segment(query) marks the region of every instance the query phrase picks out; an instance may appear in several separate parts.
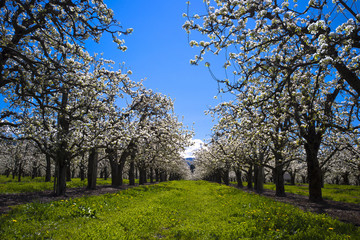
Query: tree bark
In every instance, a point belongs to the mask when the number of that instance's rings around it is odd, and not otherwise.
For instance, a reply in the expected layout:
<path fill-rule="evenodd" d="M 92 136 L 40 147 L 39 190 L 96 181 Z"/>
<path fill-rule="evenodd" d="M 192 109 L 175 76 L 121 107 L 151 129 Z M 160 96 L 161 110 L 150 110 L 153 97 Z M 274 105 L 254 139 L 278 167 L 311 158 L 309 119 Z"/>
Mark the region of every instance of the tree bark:
<path fill-rule="evenodd" d="M 309 188 L 309 200 L 312 202 L 319 202 L 323 201 L 322 195 L 321 180 L 321 174 L 322 176 L 321 170 L 318 159 L 318 153 L 320 146 L 321 141 L 318 137 L 314 136 L 308 138 L 306 143 L 304 145 L 306 153 L 306 158 L 308 174 Z"/>
<path fill-rule="evenodd" d="M 66 173 L 67 159 L 67 155 L 65 151 L 61 148 L 57 150 L 56 157 L 56 162 L 57 168 L 55 180 L 55 195 L 57 196 L 61 196 L 65 195 L 66 189 Z"/>
<path fill-rule="evenodd" d="M 155 172 L 155 181 L 158 182 L 160 181 L 160 176 L 159 171 L 156 167 Z"/>
<path fill-rule="evenodd" d="M 67 106 L 68 100 L 68 93 L 69 95 L 68 89 L 63 89 L 61 104 L 61 109 L 58 113 L 58 136 L 59 140 L 58 147 L 56 151 L 56 155 L 55 160 L 57 167 L 57 173 L 55 184 L 56 182 L 55 191 L 55 195 L 59 196 L 61 195 L 65 195 L 66 189 L 66 175 L 67 165 L 70 163 L 69 154 L 67 150 L 68 145 L 64 137 L 68 136 L 70 127 L 70 121 L 66 117 L 64 113 Z"/>
<path fill-rule="evenodd" d="M 107 180 L 108 176 L 108 170 L 106 165 L 103 170 L 104 177 L 103 175 L 104 180 Z"/>
<path fill-rule="evenodd" d="M 291 171 L 290 173 L 289 171 L 290 179 L 290 183 L 291 185 L 295 185 L 296 183 L 296 171 Z"/>
<path fill-rule="evenodd" d="M 18 165 L 18 182 L 21 182 L 21 177 L 23 169 L 22 171 L 22 165 L 20 162 Z"/>
<path fill-rule="evenodd" d="M 122 184 L 122 174 L 120 177 L 119 170 L 120 172 L 119 165 L 117 162 L 117 158 L 118 158 L 116 149 L 107 148 L 106 151 L 110 165 L 111 169 L 111 174 L 112 186 L 121 186 Z"/>
<path fill-rule="evenodd" d="M 347 171 L 346 171 L 341 175 L 343 179 L 343 185 L 350 185 L 350 182 L 349 177 L 350 173 Z"/>
<path fill-rule="evenodd" d="M 262 193 L 264 189 L 263 184 L 264 186 L 264 171 L 263 166 L 254 165 L 254 178 L 255 182 L 254 186 L 255 190 L 259 193 Z"/>
<path fill-rule="evenodd" d="M 45 155 L 46 159 L 46 169 L 45 178 L 45 182 L 50 182 L 51 180 L 51 158 L 49 154 L 47 154 Z"/>
<path fill-rule="evenodd" d="M 82 158 L 80 162 L 80 177 L 81 181 L 84 181 L 85 179 L 85 162 L 84 164 L 85 158 L 84 160 L 85 156 L 85 153 L 83 153 Z"/>
<path fill-rule="evenodd" d="M 286 197 L 284 181 L 284 174 L 283 165 L 280 163 L 281 159 L 282 158 L 277 158 L 275 155 L 275 167 L 273 172 L 274 174 L 274 180 L 276 188 L 276 192 L 275 195 L 279 197 Z"/>
<path fill-rule="evenodd" d="M 215 172 L 215 182 L 219 183 L 220 185 L 222 183 L 222 179 L 221 178 L 222 173 L 221 169 L 217 169 Z"/>
<path fill-rule="evenodd" d="M 278 197 L 286 197 L 285 189 L 284 178 L 284 172 L 282 166 L 276 166 L 275 169 L 275 174 L 274 178 L 275 178 L 276 191 L 275 195 Z"/>
<path fill-rule="evenodd" d="M 98 152 L 96 148 L 92 148 L 90 151 L 89 155 L 88 164 L 88 183 L 87 188 L 90 189 L 96 189 L 97 172 L 98 158 Z"/>
<path fill-rule="evenodd" d="M 251 164 L 247 172 L 247 184 L 248 182 L 247 188 L 249 189 L 253 189 L 252 179 L 252 175 L 253 167 Z"/>
<path fill-rule="evenodd" d="M 130 162 L 129 173 L 129 185 L 134 186 L 135 184 L 135 165 L 134 161 L 132 161 Z"/>
<path fill-rule="evenodd" d="M 242 175 L 241 170 L 237 169 L 235 171 L 237 183 L 237 187 L 243 188 Z"/>
<path fill-rule="evenodd" d="M 69 162 L 68 165 L 66 167 L 66 180 L 67 182 L 71 181 L 71 167 Z"/>
<path fill-rule="evenodd" d="M 166 171 L 163 171 L 163 169 L 160 173 L 160 182 L 163 182 L 167 181 L 167 175 Z"/>
<path fill-rule="evenodd" d="M 223 180 L 225 185 L 229 185 L 230 184 L 229 175 L 229 169 L 225 169 L 221 171 L 221 176 Z"/>
<path fill-rule="evenodd" d="M 153 168 L 150 168 L 150 174 L 149 172 L 150 177 L 149 175 L 150 179 L 150 183 L 153 183 L 154 182 L 154 178 L 153 177 L 154 173 Z"/>
<path fill-rule="evenodd" d="M 147 183 L 147 179 L 146 168 L 145 166 L 140 166 L 139 169 L 139 184 L 142 185 L 146 183 Z"/>

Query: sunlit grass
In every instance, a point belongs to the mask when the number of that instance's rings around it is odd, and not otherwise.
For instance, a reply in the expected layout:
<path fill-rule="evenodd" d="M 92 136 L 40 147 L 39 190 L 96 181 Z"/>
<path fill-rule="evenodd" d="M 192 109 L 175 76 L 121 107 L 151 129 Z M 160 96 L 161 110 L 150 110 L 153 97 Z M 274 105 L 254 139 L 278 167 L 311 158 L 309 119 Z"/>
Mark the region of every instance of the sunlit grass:
<path fill-rule="evenodd" d="M 360 186 L 346 185 L 325 184 L 324 188 L 322 190 L 323 198 L 326 199 L 335 201 L 339 201 L 351 203 L 355 203 L 360 204 Z M 306 184 L 303 184 L 299 185 L 285 185 L 285 191 L 291 193 L 303 195 L 308 196 L 308 185 Z M 275 190 L 275 185 L 273 184 L 265 184 L 263 188 L 268 189 Z"/>
<path fill-rule="evenodd" d="M 17 179 L 12 179 L 12 177 L 7 177 L 0 174 L 0 194 L 17 193 L 29 192 L 33 192 L 49 190 L 53 190 L 54 185 L 53 178 L 51 182 L 45 182 L 43 177 L 38 177 L 33 179 L 30 177 L 23 177 L 21 182 L 17 182 Z M 81 181 L 80 178 L 73 178 L 72 180 L 66 183 L 68 188 L 87 187 L 87 180 Z M 111 185 L 111 179 L 105 180 L 101 178 L 97 178 L 97 185 Z M 128 180 L 124 180 L 124 183 L 128 183 Z"/>
<path fill-rule="evenodd" d="M 73 199 L 48 203 L 33 203 L 18 207 L 13 212 L 0 217 L 0 239 L 160 239 L 302 239 L 360 239 L 360 230 L 349 224 L 342 223 L 324 215 L 318 215 L 302 211 L 294 207 L 254 194 L 249 194 L 232 187 L 201 181 L 175 181 L 162 183 L 157 185 L 143 186 L 121 191 L 117 193 Z"/>

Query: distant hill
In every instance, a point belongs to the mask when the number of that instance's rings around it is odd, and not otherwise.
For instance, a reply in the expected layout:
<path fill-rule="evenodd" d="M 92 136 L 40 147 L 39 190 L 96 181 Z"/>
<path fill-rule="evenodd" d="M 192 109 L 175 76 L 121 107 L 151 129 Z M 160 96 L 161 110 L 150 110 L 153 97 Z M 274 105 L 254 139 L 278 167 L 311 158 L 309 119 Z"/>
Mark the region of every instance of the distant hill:
<path fill-rule="evenodd" d="M 194 162 L 195 158 L 184 158 L 184 159 L 189 166 L 193 165 L 193 160 Z"/>

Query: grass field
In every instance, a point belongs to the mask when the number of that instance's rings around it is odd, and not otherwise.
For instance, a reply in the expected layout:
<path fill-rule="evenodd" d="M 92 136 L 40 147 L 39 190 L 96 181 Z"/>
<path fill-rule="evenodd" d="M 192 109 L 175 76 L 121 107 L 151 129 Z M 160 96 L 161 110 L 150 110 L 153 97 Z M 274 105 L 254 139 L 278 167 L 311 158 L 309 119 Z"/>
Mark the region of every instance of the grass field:
<path fill-rule="evenodd" d="M 335 201 L 339 201 L 360 204 L 360 186 L 346 185 L 341 185 L 325 184 L 324 188 L 322 190 L 323 198 L 326 199 Z M 303 184 L 301 185 L 285 185 L 285 191 L 291 193 L 297 194 L 304 195 L 308 196 L 308 186 L 307 184 Z M 268 189 L 275 190 L 275 185 L 273 184 L 265 184 L 263 188 Z"/>
<path fill-rule="evenodd" d="M 32 203 L 18 207 L 8 214 L 0 216 L 0 239 L 360 239 L 360 230 L 352 225 L 339 222 L 324 215 L 317 215 L 310 213 L 306 213 L 294 207 L 254 194 L 249 194 L 232 187 L 201 181 L 173 181 L 158 184 L 133 188 L 116 193 L 48 203 Z"/>
<path fill-rule="evenodd" d="M 17 178 L 7 177 L 3 175 L 0 175 L 0 194 L 32 192 L 48 190 L 53 190 L 53 182 L 44 182 L 44 177 L 40 177 L 32 179 L 29 177 L 24 177 L 21 182 L 17 182 Z M 322 191 L 324 199 L 360 204 L 360 186 L 346 185 L 334 185 L 326 184 Z M 291 193 L 303 195 L 308 195 L 308 185 L 303 184 L 301 185 L 285 185 L 285 191 Z M 78 178 L 74 178 L 69 182 L 67 182 L 67 188 L 82 187 L 86 187 L 87 181 L 82 181 Z M 105 180 L 101 178 L 97 178 L 97 185 L 111 185 L 111 179 Z M 265 189 L 275 190 L 275 185 L 270 183 L 264 185 Z M 124 184 L 128 183 L 128 179 L 124 179 Z M 244 182 L 246 187 L 247 182 Z M 234 181 L 233 184 L 237 184 Z"/>
<path fill-rule="evenodd" d="M 48 190 L 53 190 L 54 185 L 53 181 L 49 182 L 44 182 L 44 177 L 39 177 L 32 179 L 29 177 L 24 177 L 21 182 L 17 182 L 17 178 L 13 179 L 11 177 L 7 177 L 3 175 L 0 175 L 0 194 L 17 193 L 28 192 L 32 192 Z M 80 178 L 73 178 L 71 181 L 67 182 L 67 188 L 86 187 L 87 185 L 87 180 L 81 181 Z M 97 178 L 97 185 L 111 185 L 111 179 L 105 180 L 101 178 Z M 128 180 L 124 179 L 124 184 L 128 183 Z"/>

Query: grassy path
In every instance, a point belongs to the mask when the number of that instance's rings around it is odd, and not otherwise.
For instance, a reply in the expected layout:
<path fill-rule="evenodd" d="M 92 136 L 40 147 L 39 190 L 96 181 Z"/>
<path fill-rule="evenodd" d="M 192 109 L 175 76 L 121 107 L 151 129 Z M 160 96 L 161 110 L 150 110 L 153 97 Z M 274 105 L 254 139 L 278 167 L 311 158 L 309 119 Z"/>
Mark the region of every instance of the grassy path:
<path fill-rule="evenodd" d="M 48 203 L 34 203 L 25 205 L 6 215 L 0 216 L 0 239 L 146 239 L 360 239 L 360 230 L 354 226 L 342 223 L 325 216 L 302 212 L 296 208 L 253 194 L 249 194 L 231 187 L 200 181 L 177 181 L 148 186 L 138 187 L 116 193 Z"/>

